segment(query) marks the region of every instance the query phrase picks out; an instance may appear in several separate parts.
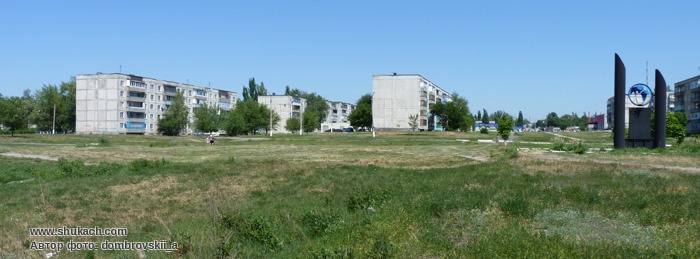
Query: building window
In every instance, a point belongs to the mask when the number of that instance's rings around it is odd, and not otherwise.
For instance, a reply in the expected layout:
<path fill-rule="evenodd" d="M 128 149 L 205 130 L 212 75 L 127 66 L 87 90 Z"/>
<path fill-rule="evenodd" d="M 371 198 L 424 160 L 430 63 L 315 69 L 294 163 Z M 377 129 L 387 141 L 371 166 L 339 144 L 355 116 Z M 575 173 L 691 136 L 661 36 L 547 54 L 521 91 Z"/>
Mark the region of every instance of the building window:
<path fill-rule="evenodd" d="M 162 98 L 162 96 L 160 95 L 158 95 L 158 102 L 161 102 Z"/>
<path fill-rule="evenodd" d="M 120 118 L 124 118 L 124 112 L 120 112 Z"/>
<path fill-rule="evenodd" d="M 154 96 L 152 93 L 150 96 L 150 100 L 153 101 L 154 100 Z"/>
<path fill-rule="evenodd" d="M 123 97 L 124 97 L 124 91 L 120 91 L 120 96 Z"/>
<path fill-rule="evenodd" d="M 153 124 L 151 124 L 149 125 L 151 130 L 153 129 Z"/>
<path fill-rule="evenodd" d="M 161 105 L 158 105 L 157 108 L 157 110 L 161 110 Z"/>
<path fill-rule="evenodd" d="M 161 115 L 157 115 L 157 119 L 160 120 L 161 119 Z"/>
<path fill-rule="evenodd" d="M 150 110 L 153 110 L 153 106 L 154 108 L 153 104 L 150 104 Z"/>
<path fill-rule="evenodd" d="M 161 86 L 159 85 L 158 87 L 158 91 L 161 91 Z"/>
<path fill-rule="evenodd" d="M 151 84 L 150 87 L 151 90 L 154 90 L 154 85 Z"/>
<path fill-rule="evenodd" d="M 123 108 L 125 108 L 125 103 L 124 102 L 120 102 L 120 106 Z"/>
<path fill-rule="evenodd" d="M 188 90 L 188 96 L 192 96 L 192 91 L 190 90 Z"/>
<path fill-rule="evenodd" d="M 150 114 L 150 120 L 153 120 L 154 118 L 154 114 Z"/>
<path fill-rule="evenodd" d="M 124 127 L 124 123 L 120 123 L 120 128 L 123 129 Z"/>

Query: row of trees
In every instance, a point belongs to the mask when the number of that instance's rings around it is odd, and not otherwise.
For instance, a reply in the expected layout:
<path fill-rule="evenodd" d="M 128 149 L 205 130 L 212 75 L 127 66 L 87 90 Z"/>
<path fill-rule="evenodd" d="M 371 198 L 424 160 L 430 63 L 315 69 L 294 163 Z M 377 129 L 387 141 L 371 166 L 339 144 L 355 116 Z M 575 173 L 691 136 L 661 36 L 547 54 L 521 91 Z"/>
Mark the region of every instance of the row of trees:
<path fill-rule="evenodd" d="M 266 132 L 279 129 L 280 116 L 265 105 L 258 103 L 258 96 L 269 95 L 263 82 L 256 83 L 254 78 L 250 78 L 247 87 L 243 87 L 242 98 L 230 112 L 204 104 L 194 110 L 195 121 L 192 126 L 196 131 L 205 132 L 213 132 L 223 128 L 230 135 L 255 134 L 262 129 Z M 291 90 L 288 85 L 284 94 L 306 99 L 305 111 L 300 118 L 296 117 L 289 118 L 285 122 L 284 128 L 293 132 L 298 131 L 302 125 L 305 132 L 310 132 L 320 128 L 320 121 L 324 121 L 329 107 L 324 98 L 316 93 L 308 93 L 295 88 Z M 178 94 L 163 118 L 158 123 L 158 132 L 165 135 L 178 135 L 185 130 L 188 124 L 187 118 L 189 114 L 182 95 Z"/>
<path fill-rule="evenodd" d="M 76 82 L 74 78 L 67 82 L 63 82 L 59 85 L 45 85 L 38 91 L 32 95 L 30 90 L 24 90 L 22 97 L 5 97 L 0 94 L 0 124 L 8 127 L 13 135 L 18 130 L 26 129 L 31 124 L 36 125 L 37 129 L 41 131 L 50 131 L 55 129 L 56 132 L 70 132 L 75 131 L 75 124 Z M 55 125 L 54 122 L 54 113 L 55 115 Z"/>

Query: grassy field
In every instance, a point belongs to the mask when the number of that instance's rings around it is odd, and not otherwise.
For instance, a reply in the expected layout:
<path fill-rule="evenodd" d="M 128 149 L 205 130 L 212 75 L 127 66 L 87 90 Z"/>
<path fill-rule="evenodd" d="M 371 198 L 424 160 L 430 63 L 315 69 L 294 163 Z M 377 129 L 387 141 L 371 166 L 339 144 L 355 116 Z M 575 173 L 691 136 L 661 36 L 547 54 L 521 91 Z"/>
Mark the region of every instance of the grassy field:
<path fill-rule="evenodd" d="M 176 242 L 179 248 L 173 252 L 99 249 L 58 252 L 61 258 L 168 258 L 498 258 L 663 257 L 700 258 L 700 144 L 694 139 L 662 151 L 640 149 L 605 151 L 611 144 L 610 133 L 515 133 L 510 144 L 477 143 L 479 139 L 495 139 L 494 133 L 430 133 L 380 133 L 373 139 L 370 133 L 329 133 L 218 138 L 215 146 L 205 145 L 204 138 L 147 136 L 43 135 L 0 136 L 0 258 L 42 258 L 47 251 L 32 250 L 37 242 L 121 242 Z M 29 235 L 29 227 L 75 227 L 128 228 L 127 236 L 39 237 Z M 548 152 L 555 142 L 582 143 L 587 152 Z"/>

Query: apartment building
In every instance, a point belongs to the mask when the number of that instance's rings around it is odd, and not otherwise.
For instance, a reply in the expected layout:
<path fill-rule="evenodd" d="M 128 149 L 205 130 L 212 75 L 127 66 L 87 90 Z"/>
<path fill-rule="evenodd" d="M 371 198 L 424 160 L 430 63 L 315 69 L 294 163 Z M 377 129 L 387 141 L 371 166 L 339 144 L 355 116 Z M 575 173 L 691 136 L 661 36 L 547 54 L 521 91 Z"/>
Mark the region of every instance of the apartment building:
<path fill-rule="evenodd" d="M 340 102 L 326 101 L 329 107 L 326 118 L 321 124 L 321 131 L 324 131 L 332 129 L 342 129 L 346 128 L 351 127 L 350 123 L 349 118 L 350 113 L 355 110 L 355 105 L 350 103 Z"/>
<path fill-rule="evenodd" d="M 303 113 L 305 109 L 306 105 L 306 101 L 304 98 L 291 96 L 287 95 L 268 95 L 264 96 L 260 95 L 262 96 L 258 96 L 258 103 L 266 106 L 277 113 L 280 117 L 280 121 L 277 125 L 273 125 L 272 133 L 289 133 L 291 132 L 285 129 L 287 119 L 294 117 L 299 118 Z"/>
<path fill-rule="evenodd" d="M 678 82 L 674 84 L 675 108 L 674 110 L 680 112 L 684 112 L 689 121 L 689 122 L 686 126 L 686 134 L 700 134 L 700 75 Z"/>
<path fill-rule="evenodd" d="M 443 130 L 442 126 L 437 121 L 434 116 L 429 113 L 430 106 L 439 102 L 443 103 L 450 102 L 452 98 L 451 94 L 420 75 L 416 74 L 398 74 L 394 73 L 393 75 L 373 75 L 373 92 L 372 105 L 373 123 L 376 130 L 385 131 L 406 131 L 411 130 L 409 123 L 409 115 L 419 115 L 419 129 L 424 130 Z"/>
<path fill-rule="evenodd" d="M 98 73 L 96 74 L 76 75 L 76 134 L 157 134 L 157 123 L 169 108 L 178 92 L 182 92 L 185 98 L 185 104 L 189 109 L 189 121 L 194 122 L 194 112 L 201 105 L 216 106 L 225 111 L 235 108 L 236 96 L 235 92 L 175 82 L 119 73 Z M 192 129 L 188 126 L 185 133 L 192 134 Z"/>

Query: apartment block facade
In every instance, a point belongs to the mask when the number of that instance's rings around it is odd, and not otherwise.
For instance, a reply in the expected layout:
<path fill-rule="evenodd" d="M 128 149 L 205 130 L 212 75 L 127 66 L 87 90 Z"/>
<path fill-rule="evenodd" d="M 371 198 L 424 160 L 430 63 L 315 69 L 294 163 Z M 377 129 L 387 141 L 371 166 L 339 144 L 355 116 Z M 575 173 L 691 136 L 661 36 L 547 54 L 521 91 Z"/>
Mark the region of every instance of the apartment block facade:
<path fill-rule="evenodd" d="M 678 82 L 674 84 L 675 108 L 674 110 L 678 112 L 684 112 L 689 121 L 686 127 L 686 134 L 700 134 L 700 75 L 694 77 Z"/>
<path fill-rule="evenodd" d="M 80 75 L 76 76 L 76 134 L 157 134 L 157 121 L 164 116 L 178 92 L 182 92 L 185 98 L 185 104 L 189 110 L 189 122 L 195 121 L 194 112 L 202 104 L 219 107 L 222 111 L 228 111 L 235 108 L 237 97 L 235 92 L 175 82 L 119 73 L 99 73 Z M 190 134 L 194 131 L 188 126 L 185 133 Z"/>
<path fill-rule="evenodd" d="M 303 98 L 286 95 L 268 95 L 264 96 L 260 95 L 262 96 L 258 96 L 258 103 L 266 106 L 277 113 L 280 117 L 280 121 L 277 125 L 273 125 L 272 133 L 289 133 L 291 132 L 285 129 L 287 119 L 295 117 L 298 118 L 302 115 L 305 109 L 306 105 L 306 100 Z"/>
<path fill-rule="evenodd" d="M 329 107 L 325 121 L 321 122 L 321 131 L 325 131 L 331 129 L 342 129 L 346 128 L 351 127 L 350 123 L 349 118 L 350 113 L 356 109 L 355 105 L 353 104 L 342 102 L 326 101 Z"/>
<path fill-rule="evenodd" d="M 395 74 L 391 75 L 373 75 L 373 88 L 372 109 L 374 129 L 382 131 L 404 131 L 411 130 L 409 123 L 409 115 L 419 115 L 419 129 L 424 130 L 442 130 L 442 126 L 437 121 L 434 116 L 429 113 L 430 106 L 439 102 L 444 103 L 452 101 L 452 95 L 446 91 L 420 75 L 414 74 Z"/>

